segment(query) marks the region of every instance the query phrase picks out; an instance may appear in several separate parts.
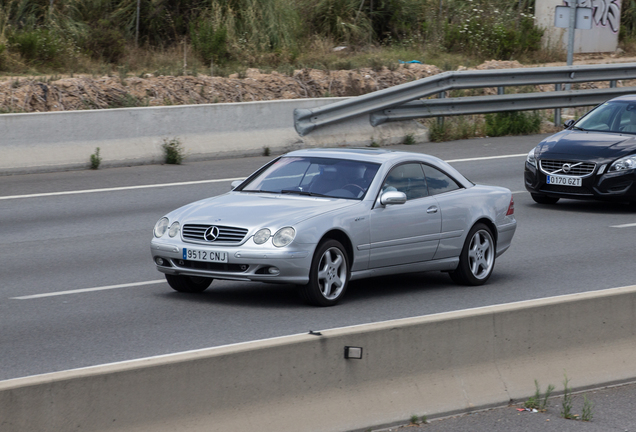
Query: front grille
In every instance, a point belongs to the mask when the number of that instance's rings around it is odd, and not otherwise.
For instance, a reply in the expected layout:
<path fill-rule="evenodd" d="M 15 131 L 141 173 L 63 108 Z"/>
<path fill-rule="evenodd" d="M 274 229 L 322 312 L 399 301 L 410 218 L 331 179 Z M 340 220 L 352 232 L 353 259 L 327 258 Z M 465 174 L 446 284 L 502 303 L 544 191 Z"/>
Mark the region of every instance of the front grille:
<path fill-rule="evenodd" d="M 248 231 L 247 229 L 241 228 L 222 226 L 217 226 L 219 232 L 218 236 L 214 242 L 239 243 L 243 240 Z M 182 230 L 182 235 L 184 239 L 199 241 L 207 241 L 204 236 L 207 230 L 215 225 L 199 224 L 185 224 Z"/>
<path fill-rule="evenodd" d="M 542 171 L 548 174 L 565 175 L 582 177 L 591 175 L 594 172 L 596 164 L 588 162 L 581 162 L 561 160 L 540 160 L 540 166 Z M 563 168 L 564 164 L 569 164 L 570 168 L 569 172 L 564 172 Z"/>

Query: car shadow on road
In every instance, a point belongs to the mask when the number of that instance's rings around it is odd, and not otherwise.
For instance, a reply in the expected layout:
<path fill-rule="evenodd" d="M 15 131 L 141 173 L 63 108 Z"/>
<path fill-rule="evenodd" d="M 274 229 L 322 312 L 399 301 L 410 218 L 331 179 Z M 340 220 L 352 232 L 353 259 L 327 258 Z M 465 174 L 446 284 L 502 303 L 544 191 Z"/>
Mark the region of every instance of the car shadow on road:
<path fill-rule="evenodd" d="M 614 214 L 636 214 L 636 204 L 631 204 L 619 202 L 585 201 L 563 199 L 555 204 L 541 204 L 535 203 L 529 204 L 534 208 L 540 209 L 546 211 L 561 212 L 568 213 L 573 212 L 595 214 L 605 214 L 609 215 Z"/>

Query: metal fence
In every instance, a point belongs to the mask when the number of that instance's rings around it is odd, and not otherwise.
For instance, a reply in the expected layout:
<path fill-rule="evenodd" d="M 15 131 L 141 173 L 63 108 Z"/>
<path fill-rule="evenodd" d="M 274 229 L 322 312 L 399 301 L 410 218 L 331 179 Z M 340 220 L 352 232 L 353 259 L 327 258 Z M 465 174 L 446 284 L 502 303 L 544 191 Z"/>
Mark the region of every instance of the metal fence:
<path fill-rule="evenodd" d="M 319 127 L 363 115 L 369 115 L 369 120 L 373 127 L 386 122 L 420 118 L 543 109 L 557 109 L 571 107 L 595 105 L 613 97 L 625 94 L 636 93 L 636 87 L 617 87 L 618 81 L 636 79 L 636 63 L 554 67 L 545 67 L 492 70 L 447 72 L 313 109 L 294 109 L 294 125 L 299 135 L 304 136 Z M 447 91 L 453 90 L 498 87 L 498 95 L 443 98 Z M 535 85 L 555 84 L 555 91 L 505 94 L 505 87 L 535 86 Z M 561 90 L 564 84 L 568 89 L 573 83 L 609 81 L 610 88 L 577 90 Z M 441 98 L 429 99 L 440 94 Z"/>

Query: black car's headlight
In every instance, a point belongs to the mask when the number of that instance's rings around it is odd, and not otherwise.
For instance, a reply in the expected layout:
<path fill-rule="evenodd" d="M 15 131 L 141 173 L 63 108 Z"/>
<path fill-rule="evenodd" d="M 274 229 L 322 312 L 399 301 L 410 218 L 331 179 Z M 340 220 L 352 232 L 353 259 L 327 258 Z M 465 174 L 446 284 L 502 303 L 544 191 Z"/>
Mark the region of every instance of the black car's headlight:
<path fill-rule="evenodd" d="M 530 151 L 527 156 L 526 161 L 529 164 L 537 168 L 537 164 L 535 154 L 537 148 L 536 147 Z"/>
<path fill-rule="evenodd" d="M 636 168 L 636 155 L 630 155 L 617 160 L 609 167 L 609 172 L 617 171 L 628 170 Z"/>
<path fill-rule="evenodd" d="M 154 236 L 158 238 L 162 237 L 168 229 L 169 223 L 169 222 L 168 218 L 164 217 L 163 217 L 155 224 L 154 231 Z"/>

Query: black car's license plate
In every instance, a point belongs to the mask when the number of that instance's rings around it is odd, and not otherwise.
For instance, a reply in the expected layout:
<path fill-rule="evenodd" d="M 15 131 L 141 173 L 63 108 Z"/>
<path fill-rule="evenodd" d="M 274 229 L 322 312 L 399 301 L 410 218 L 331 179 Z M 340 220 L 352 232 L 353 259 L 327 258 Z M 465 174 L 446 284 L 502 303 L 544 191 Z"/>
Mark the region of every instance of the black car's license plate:
<path fill-rule="evenodd" d="M 561 185 L 579 187 L 583 184 L 581 178 L 575 177 L 563 176 L 547 175 L 547 184 L 557 185 Z"/>

